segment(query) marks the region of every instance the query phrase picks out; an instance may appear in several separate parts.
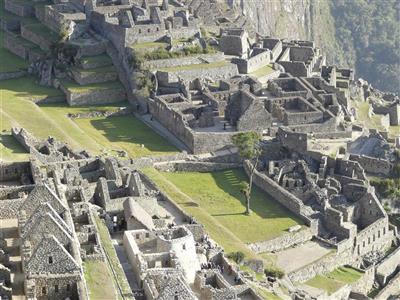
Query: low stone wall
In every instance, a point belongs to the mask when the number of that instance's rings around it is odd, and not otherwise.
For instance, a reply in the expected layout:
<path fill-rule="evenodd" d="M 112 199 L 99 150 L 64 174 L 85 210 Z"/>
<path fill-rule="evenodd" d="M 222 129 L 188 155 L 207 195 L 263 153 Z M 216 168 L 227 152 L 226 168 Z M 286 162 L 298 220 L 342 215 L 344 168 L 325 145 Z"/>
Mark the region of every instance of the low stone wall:
<path fill-rule="evenodd" d="M 392 278 L 389 282 L 377 295 L 374 299 L 389 299 L 390 296 L 393 296 L 400 293 L 400 271 L 396 276 Z"/>
<path fill-rule="evenodd" d="M 47 51 L 50 49 L 52 42 L 44 37 L 44 36 L 38 34 L 32 31 L 27 27 L 23 25 L 21 27 L 21 36 L 27 40 L 39 46 L 43 51 Z"/>
<path fill-rule="evenodd" d="M 39 99 L 34 99 L 33 102 L 35 102 L 37 104 L 49 104 L 60 103 L 64 103 L 66 100 L 65 96 L 50 96 L 45 98 Z"/>
<path fill-rule="evenodd" d="M 155 164 L 155 168 L 161 171 L 174 172 L 212 172 L 226 170 L 226 169 L 239 168 L 243 165 L 236 163 L 221 163 L 199 162 L 194 162 L 189 161 L 185 162 L 178 162 Z"/>
<path fill-rule="evenodd" d="M 207 68 L 201 67 L 188 70 L 157 71 L 157 77 L 159 81 L 160 85 L 167 85 L 170 83 L 178 82 L 180 78 L 184 78 L 187 80 L 193 80 L 197 78 L 206 78 L 208 77 L 214 80 L 224 79 L 228 79 L 239 74 L 237 67 L 237 65 L 231 63 L 221 66 L 211 67 Z"/>
<path fill-rule="evenodd" d="M 6 10 L 21 17 L 29 17 L 34 16 L 35 10 L 34 12 L 34 7 L 31 3 L 27 2 L 26 3 L 13 0 L 5 0 L 4 5 Z"/>
<path fill-rule="evenodd" d="M 120 102 L 126 99 L 126 95 L 125 91 L 123 87 L 114 89 L 102 90 L 92 90 L 85 92 L 74 92 L 68 89 L 61 85 L 61 89 L 66 95 L 68 104 L 72 106 L 79 105 L 96 105 L 110 103 L 115 103 Z"/>
<path fill-rule="evenodd" d="M 249 246 L 254 252 L 258 253 L 275 251 L 279 251 L 307 241 L 310 241 L 314 236 L 312 232 L 309 228 L 306 228 L 294 233 L 286 233 L 283 235 L 275 238 L 271 240 L 254 243 L 250 244 Z"/>
<path fill-rule="evenodd" d="M 96 83 L 102 83 L 110 81 L 115 81 L 119 78 L 116 71 L 103 72 L 105 71 L 95 72 L 97 71 L 72 70 L 72 74 L 74 79 L 78 84 L 82 85 L 86 85 Z"/>
<path fill-rule="evenodd" d="M 0 200 L 0 219 L 13 219 L 18 217 L 18 214 L 19 210 L 25 199 L 12 199 L 8 200 Z"/>
<path fill-rule="evenodd" d="M 25 45 L 21 44 L 18 40 L 16 36 L 10 33 L 5 33 L 4 36 L 4 48 L 8 50 L 14 54 L 20 57 L 25 60 L 28 60 L 30 48 Z"/>
<path fill-rule="evenodd" d="M 176 58 L 170 59 L 164 59 L 145 61 L 144 63 L 144 67 L 149 69 L 153 69 L 157 70 L 158 69 L 172 67 L 188 65 L 199 64 L 205 61 L 211 62 L 220 61 L 224 59 L 223 53 L 217 53 L 215 54 L 202 54 L 185 57 Z"/>
<path fill-rule="evenodd" d="M 365 270 L 363 275 L 362 276 L 358 281 L 352 284 L 352 292 L 354 292 L 362 294 L 368 294 L 368 293 L 372 288 L 374 283 L 375 277 L 375 270 L 374 266 L 371 266 L 371 267 Z"/>
<path fill-rule="evenodd" d="M 294 282 L 304 282 L 318 275 L 322 274 L 326 274 L 332 271 L 341 266 L 347 265 L 351 265 L 354 261 L 351 250 L 347 250 L 346 252 L 338 253 L 331 255 L 326 256 L 321 259 L 302 268 L 294 271 L 288 274 L 289 279 Z"/>
<path fill-rule="evenodd" d="M 4 72 L 0 73 L 0 81 L 2 80 L 6 80 L 10 79 L 19 78 L 27 75 L 27 71 L 23 70 L 19 71 L 9 72 Z"/>

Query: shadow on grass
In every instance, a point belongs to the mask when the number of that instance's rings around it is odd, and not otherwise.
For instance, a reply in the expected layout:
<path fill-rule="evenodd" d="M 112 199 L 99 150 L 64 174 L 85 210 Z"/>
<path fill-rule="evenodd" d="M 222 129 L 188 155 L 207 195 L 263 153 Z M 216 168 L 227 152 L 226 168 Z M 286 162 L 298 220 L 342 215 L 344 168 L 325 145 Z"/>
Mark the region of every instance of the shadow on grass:
<path fill-rule="evenodd" d="M 15 154 L 21 154 L 28 153 L 15 139 L 11 134 L 1 134 L 0 137 L 0 144 L 4 146 L 10 153 Z"/>
<path fill-rule="evenodd" d="M 119 116 L 117 117 L 111 117 L 91 120 L 90 122 L 94 128 L 104 133 L 103 135 L 111 142 L 119 142 L 130 143 L 138 145 L 144 145 L 144 147 L 150 151 L 159 152 L 169 152 L 178 151 L 175 147 L 169 144 L 167 140 L 157 134 L 139 120 L 132 116 Z"/>
<path fill-rule="evenodd" d="M 300 224 L 304 223 L 284 206 L 274 199 L 274 197 L 263 191 L 253 184 L 253 185 L 250 203 L 251 211 L 264 219 L 289 218 Z M 239 201 L 243 207 L 243 211 L 245 211 L 246 201 L 240 190 L 239 186 L 242 181 L 248 181 L 248 178 L 243 169 L 232 169 L 211 173 L 214 179 L 219 188 L 223 190 Z M 243 215 L 240 213 L 231 213 L 227 212 L 226 214 L 216 215 L 214 216 L 235 215 Z"/>
<path fill-rule="evenodd" d="M 32 98 L 44 96 L 60 96 L 64 95 L 63 92 L 52 87 L 48 87 L 40 86 L 35 78 L 31 76 L 14 79 L 5 80 L 0 82 L 0 90 L 11 91 L 16 97 L 27 98 Z"/>

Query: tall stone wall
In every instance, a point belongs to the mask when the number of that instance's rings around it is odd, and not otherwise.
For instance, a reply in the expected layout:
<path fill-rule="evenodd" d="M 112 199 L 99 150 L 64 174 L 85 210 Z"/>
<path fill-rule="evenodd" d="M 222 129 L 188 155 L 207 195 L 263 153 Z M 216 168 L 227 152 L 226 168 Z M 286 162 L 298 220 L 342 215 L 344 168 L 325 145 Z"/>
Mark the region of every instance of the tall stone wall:
<path fill-rule="evenodd" d="M 371 157 L 363 155 L 360 155 L 350 154 L 349 158 L 350 160 L 359 162 L 360 164 L 367 173 L 376 174 L 380 174 L 389 175 L 391 171 L 392 167 L 392 165 L 388 160 Z"/>
<path fill-rule="evenodd" d="M 255 171 L 253 178 L 254 184 L 269 194 L 274 196 L 274 200 L 275 199 L 284 206 L 305 222 L 305 224 L 309 225 L 314 234 L 316 234 L 317 227 L 316 220 L 311 220 L 307 215 L 307 209 L 302 202 L 302 201 L 287 191 L 274 181 L 267 176 L 257 171 Z M 251 171 L 251 166 L 250 162 L 247 161 L 243 164 L 248 177 Z"/>
<path fill-rule="evenodd" d="M 8 200 L 0 200 L 0 219 L 11 219 L 18 218 L 18 214 L 20 210 L 20 208 L 24 201 L 24 199 L 12 199 Z"/>
<path fill-rule="evenodd" d="M 0 164 L 0 182 L 9 181 L 13 181 L 20 180 L 21 176 L 25 175 L 30 174 L 30 163 L 28 162 L 17 162 L 9 163 L 3 162 L 1 163 Z"/>

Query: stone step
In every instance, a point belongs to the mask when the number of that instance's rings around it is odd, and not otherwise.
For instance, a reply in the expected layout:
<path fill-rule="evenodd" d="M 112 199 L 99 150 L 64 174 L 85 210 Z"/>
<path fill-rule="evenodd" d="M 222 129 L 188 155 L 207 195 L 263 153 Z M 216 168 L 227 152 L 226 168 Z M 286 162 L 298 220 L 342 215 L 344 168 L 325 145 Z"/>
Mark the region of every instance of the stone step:
<path fill-rule="evenodd" d="M 106 54 L 99 54 L 101 55 L 91 56 L 85 56 L 81 57 L 79 64 L 81 68 L 86 69 L 92 69 L 110 66 L 112 65 L 112 61 L 110 57 Z"/>
<path fill-rule="evenodd" d="M 116 81 L 118 78 L 118 74 L 113 66 L 107 66 L 103 67 L 91 69 L 71 68 L 71 72 L 75 81 L 80 85 L 86 85 L 98 83 L 103 83 L 112 81 Z"/>
<path fill-rule="evenodd" d="M 35 44 L 25 39 L 21 36 L 17 34 L 9 32 L 5 32 L 3 36 L 4 36 L 3 44 L 4 48 L 16 55 L 27 61 L 32 62 L 36 61 L 45 56 L 45 52 L 42 50 Z"/>
<path fill-rule="evenodd" d="M 124 88 L 119 81 L 114 81 L 102 83 L 91 84 L 82 86 L 77 83 L 70 81 L 62 81 L 60 85 L 60 89 L 65 93 L 67 100 L 68 104 L 72 106 L 81 105 L 95 105 L 120 102 L 126 100 L 126 93 Z"/>
<path fill-rule="evenodd" d="M 44 51 L 48 51 L 53 44 L 59 40 L 59 35 L 55 32 L 50 29 L 42 23 L 33 23 L 29 24 L 21 24 L 21 36 L 25 39 L 35 44 L 40 47 Z"/>
<path fill-rule="evenodd" d="M 23 17 L 31 17 L 35 16 L 35 8 L 34 6 L 35 2 L 33 1 L 22 1 L 8 0 L 4 0 L 4 6 L 5 10 L 18 16 Z"/>

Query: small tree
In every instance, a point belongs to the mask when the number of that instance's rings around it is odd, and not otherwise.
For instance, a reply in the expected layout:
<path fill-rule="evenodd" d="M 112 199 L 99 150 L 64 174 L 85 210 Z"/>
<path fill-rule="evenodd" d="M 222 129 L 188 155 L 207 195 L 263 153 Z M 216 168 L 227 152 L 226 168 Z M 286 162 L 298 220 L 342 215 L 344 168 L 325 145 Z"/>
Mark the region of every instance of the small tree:
<path fill-rule="evenodd" d="M 245 196 L 246 202 L 246 209 L 245 214 L 250 216 L 250 202 L 252 187 L 253 180 L 253 176 L 257 166 L 261 152 L 260 146 L 261 136 L 258 132 L 244 132 L 243 133 L 239 133 L 233 136 L 232 139 L 233 144 L 238 148 L 239 154 L 243 159 L 248 160 L 252 163 L 250 174 L 249 183 L 243 182 L 240 185 L 240 189 L 241 193 Z"/>

